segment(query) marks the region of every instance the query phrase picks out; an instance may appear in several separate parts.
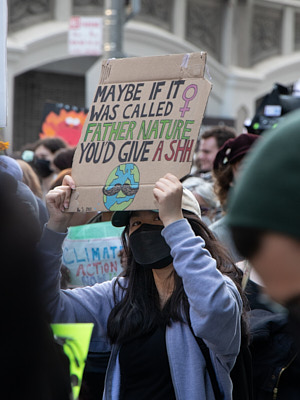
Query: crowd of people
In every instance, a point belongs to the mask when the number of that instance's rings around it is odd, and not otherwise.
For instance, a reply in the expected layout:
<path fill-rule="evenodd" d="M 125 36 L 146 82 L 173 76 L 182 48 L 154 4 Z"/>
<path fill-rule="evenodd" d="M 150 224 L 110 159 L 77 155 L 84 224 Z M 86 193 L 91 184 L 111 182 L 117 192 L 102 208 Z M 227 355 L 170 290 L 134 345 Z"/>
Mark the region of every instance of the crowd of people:
<path fill-rule="evenodd" d="M 300 171 L 300 112 L 294 112 L 271 131 L 260 135 L 237 132 L 226 126 L 213 127 L 201 134 L 194 156 L 193 173 L 181 179 L 169 173 L 163 175 L 155 184 L 153 195 L 158 205 L 158 210 L 120 211 L 113 213 L 69 213 L 68 209 L 71 193 L 76 184 L 72 177 L 72 162 L 75 150 L 58 137 L 39 140 L 8 156 L 0 154 L 0 183 L 1 239 L 5 264 L 10 271 L 7 275 L 11 285 L 4 284 L 2 303 L 11 305 L 4 313 L 7 326 L 4 359 L 8 366 L 4 375 L 9 386 L 16 368 L 21 388 L 15 385 L 10 399 L 71 399 L 71 384 L 67 359 L 49 329 L 49 323 L 93 322 L 94 326 L 79 400 L 110 399 L 122 400 L 205 399 L 294 400 L 300 397 L 298 352 L 300 348 L 300 257 L 298 209 L 300 197 L 298 179 Z M 74 289 L 68 287 L 67 270 L 61 264 L 63 245 L 69 227 L 110 220 L 113 226 L 124 227 L 122 237 L 123 249 L 121 253 L 123 272 L 111 281 Z M 12 357 L 18 334 L 21 349 Z"/>

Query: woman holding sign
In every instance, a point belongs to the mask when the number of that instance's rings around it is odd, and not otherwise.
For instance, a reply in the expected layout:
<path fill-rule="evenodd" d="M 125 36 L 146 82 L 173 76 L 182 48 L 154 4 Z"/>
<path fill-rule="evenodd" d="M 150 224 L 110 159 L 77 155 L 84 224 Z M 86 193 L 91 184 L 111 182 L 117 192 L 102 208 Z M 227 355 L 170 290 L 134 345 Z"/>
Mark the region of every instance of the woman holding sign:
<path fill-rule="evenodd" d="M 224 253 L 212 235 L 201 221 L 199 205 L 191 192 L 182 189 L 182 185 L 175 176 L 168 174 L 156 183 L 153 193 L 158 204 L 159 212 L 151 211 L 115 212 L 112 222 L 117 226 L 125 226 L 123 236 L 128 265 L 122 277 L 89 287 L 63 291 L 59 289 L 59 271 L 62 241 L 71 215 L 64 212 L 68 207 L 71 190 L 75 186 L 72 178 L 66 177 L 62 186 L 46 195 L 50 218 L 40 243 L 40 250 L 45 256 L 47 278 L 44 289 L 52 317 L 55 322 L 91 322 L 95 323 L 90 351 L 112 351 L 106 377 L 104 399 L 143 399 L 156 400 L 175 399 L 198 400 L 215 398 L 213 387 L 217 385 L 223 399 L 231 400 L 232 388 L 230 373 L 240 348 L 241 334 L 241 318 L 243 307 L 238 281 L 238 271 Z M 209 350 L 209 356 L 216 379 L 213 386 L 206 368 L 205 356 L 198 345 L 201 337 Z"/>

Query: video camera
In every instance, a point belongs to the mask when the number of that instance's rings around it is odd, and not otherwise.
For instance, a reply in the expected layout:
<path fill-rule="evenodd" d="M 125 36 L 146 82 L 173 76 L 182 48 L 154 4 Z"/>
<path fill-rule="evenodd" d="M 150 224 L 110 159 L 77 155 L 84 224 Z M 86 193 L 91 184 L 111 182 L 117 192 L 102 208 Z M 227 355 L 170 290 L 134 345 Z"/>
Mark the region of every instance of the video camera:
<path fill-rule="evenodd" d="M 293 89 L 276 83 L 270 93 L 264 96 L 260 104 L 257 109 L 254 117 L 252 120 L 250 125 L 245 125 L 249 133 L 257 134 L 259 135 L 264 131 L 270 129 L 275 128 L 278 123 L 283 116 L 296 109 L 300 109 L 300 93 L 293 94 Z"/>

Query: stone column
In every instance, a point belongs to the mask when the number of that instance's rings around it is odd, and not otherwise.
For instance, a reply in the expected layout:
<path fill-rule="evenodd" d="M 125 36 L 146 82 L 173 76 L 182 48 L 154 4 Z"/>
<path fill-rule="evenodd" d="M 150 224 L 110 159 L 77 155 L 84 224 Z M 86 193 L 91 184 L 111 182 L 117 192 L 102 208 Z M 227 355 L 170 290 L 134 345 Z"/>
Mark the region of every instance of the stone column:
<path fill-rule="evenodd" d="M 235 22 L 234 21 L 236 5 L 236 0 L 229 0 L 226 5 L 224 9 L 223 21 L 223 25 L 221 39 L 222 43 L 221 44 L 221 63 L 226 67 L 231 65 L 235 65 L 235 53 L 234 26 Z"/>
<path fill-rule="evenodd" d="M 73 1 L 71 0 L 56 0 L 54 4 L 54 19 L 58 21 L 68 21 L 70 18 L 72 14 L 72 9 Z"/>
<path fill-rule="evenodd" d="M 186 29 L 187 7 L 187 1 L 185 0 L 174 0 L 174 4 L 172 20 L 172 30 L 174 34 L 184 40 L 185 38 Z"/>
<path fill-rule="evenodd" d="M 249 68 L 251 63 L 251 50 L 253 10 L 254 2 L 253 0 L 246 0 L 244 1 L 238 2 L 235 23 L 236 26 L 235 35 L 237 45 L 236 46 L 236 65 L 245 68 Z"/>
<path fill-rule="evenodd" d="M 104 4 L 104 8 L 103 45 L 103 58 L 118 58 L 123 57 L 123 32 L 125 19 L 124 2 L 123 0 L 105 0 Z"/>
<path fill-rule="evenodd" d="M 295 12 L 294 8 L 288 6 L 284 8 L 283 13 L 283 20 L 281 46 L 281 51 L 283 55 L 287 55 L 292 53 L 294 51 L 295 47 Z"/>

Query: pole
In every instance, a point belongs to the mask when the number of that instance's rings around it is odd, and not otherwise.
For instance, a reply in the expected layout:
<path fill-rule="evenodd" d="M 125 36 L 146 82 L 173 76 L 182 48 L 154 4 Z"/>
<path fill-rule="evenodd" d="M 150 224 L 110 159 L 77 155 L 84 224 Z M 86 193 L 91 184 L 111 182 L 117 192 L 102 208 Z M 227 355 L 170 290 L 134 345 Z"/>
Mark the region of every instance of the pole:
<path fill-rule="evenodd" d="M 107 59 L 110 58 L 120 58 L 124 57 L 123 48 L 123 30 L 125 19 L 125 4 L 124 0 L 105 0 L 104 5 L 104 15 L 103 38 L 103 58 Z"/>

